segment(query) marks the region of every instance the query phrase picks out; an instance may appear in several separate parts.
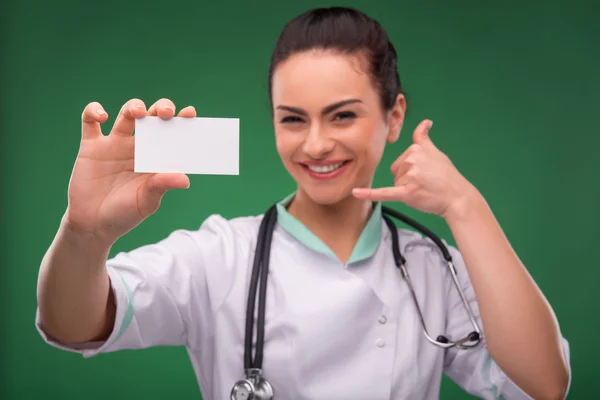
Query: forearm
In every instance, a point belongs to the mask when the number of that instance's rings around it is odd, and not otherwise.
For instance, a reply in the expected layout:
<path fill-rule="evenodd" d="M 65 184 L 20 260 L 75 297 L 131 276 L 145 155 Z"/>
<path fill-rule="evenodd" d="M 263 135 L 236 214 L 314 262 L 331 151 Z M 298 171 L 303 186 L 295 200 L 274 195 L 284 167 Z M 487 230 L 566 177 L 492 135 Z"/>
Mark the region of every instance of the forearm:
<path fill-rule="evenodd" d="M 37 293 L 41 324 L 47 333 L 58 340 L 67 343 L 77 343 L 105 339 L 112 329 L 114 323 L 115 305 L 110 288 L 110 282 L 105 266 L 110 249 L 110 244 L 102 243 L 91 235 L 83 235 L 72 231 L 63 222 L 42 261 L 39 274 Z"/>
<path fill-rule="evenodd" d="M 472 192 L 444 216 L 465 262 L 478 302 L 488 347 L 491 355 L 506 374 L 518 385 L 536 399 L 562 398 L 568 382 L 568 369 L 562 353 L 559 328 L 555 317 L 547 301 L 515 253 L 484 198 L 473 188 Z"/>

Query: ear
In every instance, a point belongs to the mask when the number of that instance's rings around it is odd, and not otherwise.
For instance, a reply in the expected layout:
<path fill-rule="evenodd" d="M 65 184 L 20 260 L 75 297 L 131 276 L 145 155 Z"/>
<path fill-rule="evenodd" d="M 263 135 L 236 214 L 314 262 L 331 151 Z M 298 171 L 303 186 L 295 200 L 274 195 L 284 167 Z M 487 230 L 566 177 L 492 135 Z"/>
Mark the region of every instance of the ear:
<path fill-rule="evenodd" d="M 397 141 L 399 137 L 403 124 L 405 116 L 406 110 L 406 100 L 404 95 L 401 92 L 396 98 L 396 100 L 392 108 L 388 113 L 388 137 L 387 139 L 389 143 L 393 143 Z"/>

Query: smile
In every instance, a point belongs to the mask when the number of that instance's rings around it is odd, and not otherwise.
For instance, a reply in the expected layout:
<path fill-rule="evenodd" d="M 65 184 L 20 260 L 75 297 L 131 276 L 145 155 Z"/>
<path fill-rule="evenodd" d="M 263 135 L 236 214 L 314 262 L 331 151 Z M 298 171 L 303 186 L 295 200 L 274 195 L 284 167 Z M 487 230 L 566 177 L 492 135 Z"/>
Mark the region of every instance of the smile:
<path fill-rule="evenodd" d="M 309 165 L 301 163 L 303 168 L 312 178 L 320 180 L 325 180 L 332 179 L 340 175 L 346 168 L 350 160 L 346 160 L 326 165 Z"/>
<path fill-rule="evenodd" d="M 340 162 L 338 163 L 329 165 L 319 166 L 307 166 L 310 171 L 318 173 L 328 173 L 338 169 L 339 168 L 344 164 L 344 162 Z"/>

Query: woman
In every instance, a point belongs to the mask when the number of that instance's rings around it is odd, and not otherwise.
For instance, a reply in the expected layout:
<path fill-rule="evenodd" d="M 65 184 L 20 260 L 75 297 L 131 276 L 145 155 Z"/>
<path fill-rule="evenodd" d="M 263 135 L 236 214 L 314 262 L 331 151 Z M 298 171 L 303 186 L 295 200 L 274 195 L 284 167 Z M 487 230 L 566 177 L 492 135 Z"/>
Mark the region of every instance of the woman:
<path fill-rule="evenodd" d="M 480 192 L 466 180 L 430 139 L 431 120 L 420 122 L 413 134 L 413 144 L 391 165 L 395 186 L 372 190 L 372 181 L 386 144 L 397 141 L 404 121 L 406 102 L 397 73 L 396 52 L 379 24 L 357 11 L 343 7 L 312 10 L 292 20 L 280 35 L 270 64 L 269 84 L 277 149 L 284 165 L 297 184 L 297 191 L 277 203 L 267 282 L 263 372 L 278 399 L 437 399 L 443 372 L 467 391 L 482 398 L 557 399 L 565 397 L 570 381 L 569 350 L 548 303 L 512 249 Z M 68 206 L 57 234 L 42 262 L 38 286 L 39 309 L 35 320 L 42 337 L 52 345 L 89 356 L 104 352 L 179 344 L 187 347 L 205 400 L 229 399 L 232 386 L 244 377 L 246 305 L 253 261 L 263 215 L 227 220 L 217 215 L 210 216 L 197 231 L 177 230 L 162 241 L 107 259 L 112 244 L 157 210 L 166 191 L 190 186 L 184 174 L 133 174 L 133 131 L 136 119 L 149 115 L 171 118 L 177 114 L 174 103 L 164 98 L 148 108 L 135 98 L 124 105 L 109 135 L 103 136 L 99 125 L 108 118 L 100 103 L 90 103 L 83 112 L 81 145 L 69 186 Z M 392 230 L 383 221 L 380 201 L 402 202 L 421 211 L 439 215 L 449 224 L 458 248 L 449 247 L 467 301 L 484 336 L 477 347 L 444 349 L 426 340 L 410 291 L 394 261 Z M 398 229 L 397 242 L 407 264 L 427 330 L 456 341 L 472 330 L 469 316 L 437 246 L 411 230 Z M 180 109 L 179 117 L 196 117 L 194 107 Z"/>

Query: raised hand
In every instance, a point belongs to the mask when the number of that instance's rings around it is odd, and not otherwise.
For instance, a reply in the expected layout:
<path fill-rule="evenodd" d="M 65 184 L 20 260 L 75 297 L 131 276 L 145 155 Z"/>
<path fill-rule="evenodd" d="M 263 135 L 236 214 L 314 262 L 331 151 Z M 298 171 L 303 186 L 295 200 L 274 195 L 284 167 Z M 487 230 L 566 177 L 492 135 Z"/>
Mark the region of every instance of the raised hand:
<path fill-rule="evenodd" d="M 424 120 L 418 125 L 413 134 L 413 144 L 401 155 L 394 162 L 391 167 L 391 171 L 394 176 L 394 186 L 374 189 L 366 188 L 355 188 L 352 194 L 358 198 L 376 201 L 395 201 L 402 202 L 420 211 L 439 215 L 443 217 L 455 207 L 459 205 L 464 197 L 470 195 L 475 189 L 470 183 L 455 167 L 449 158 L 435 146 L 429 136 L 429 131 L 433 122 L 429 120 Z"/>
<path fill-rule="evenodd" d="M 79 152 L 73 169 L 68 191 L 68 206 L 63 221 L 70 229 L 87 234 L 91 234 L 111 244 L 157 210 L 166 191 L 176 188 L 189 188 L 189 178 L 184 174 L 146 174 L 134 173 L 134 135 L 135 119 L 150 115 L 168 119 L 175 116 L 175 105 L 169 99 L 162 99 L 153 104 L 147 112 L 144 103 L 138 99 L 132 99 L 123 105 L 110 133 L 106 136 L 102 133 L 100 124 L 106 121 L 108 116 L 101 105 L 96 102 L 89 103 L 82 113 L 82 134 Z M 179 111 L 178 117 L 196 117 L 196 110 L 190 106 Z"/>

